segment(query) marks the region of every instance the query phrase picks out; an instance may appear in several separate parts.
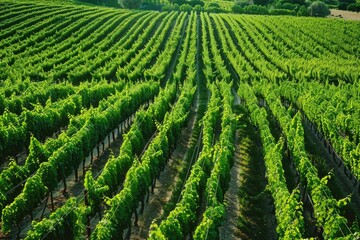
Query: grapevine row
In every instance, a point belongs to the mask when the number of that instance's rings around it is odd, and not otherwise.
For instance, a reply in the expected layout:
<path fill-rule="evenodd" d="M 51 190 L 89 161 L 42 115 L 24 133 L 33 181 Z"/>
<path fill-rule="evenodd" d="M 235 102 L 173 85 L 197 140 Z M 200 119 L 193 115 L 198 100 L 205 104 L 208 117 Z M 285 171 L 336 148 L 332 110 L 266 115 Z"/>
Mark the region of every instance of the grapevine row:
<path fill-rule="evenodd" d="M 175 144 L 176 138 L 180 133 L 181 128 L 187 118 L 187 114 L 190 108 L 193 98 L 195 90 L 194 85 L 194 79 L 187 79 L 185 82 L 178 100 L 170 113 L 166 115 L 163 124 L 158 128 L 158 132 L 140 159 L 136 159 L 126 176 L 123 188 L 118 194 L 108 201 L 109 208 L 104 217 L 97 225 L 90 239 L 112 239 L 121 238 L 123 230 L 131 226 L 131 217 L 133 212 L 137 215 L 137 207 L 139 202 L 143 200 L 152 182 L 158 175 L 159 171 L 164 168 L 173 145 Z"/>
<path fill-rule="evenodd" d="M 48 160 L 41 163 L 37 171 L 26 182 L 23 190 L 10 205 L 6 206 L 2 211 L 2 227 L 4 232 L 8 232 L 14 223 L 18 224 L 27 214 L 31 215 L 32 211 L 39 203 L 43 198 L 47 191 L 51 192 L 60 180 L 66 181 L 66 176 L 78 168 L 78 166 L 96 145 L 106 134 L 117 126 L 121 122 L 133 113 L 143 103 L 151 99 L 158 92 L 158 84 L 151 82 L 139 84 L 134 87 L 125 95 L 115 94 L 106 101 L 102 101 L 97 108 L 85 112 L 78 117 L 71 120 L 70 125 L 66 132 L 59 136 L 60 147 L 53 151 L 51 148 L 44 150 L 48 152 L 41 153 L 48 156 Z"/>
<path fill-rule="evenodd" d="M 259 128 L 260 134 L 265 155 L 266 174 L 268 182 L 267 188 L 269 189 L 274 200 L 275 210 L 275 214 L 277 222 L 277 231 L 279 239 L 300 238 L 304 235 L 304 229 L 303 208 L 300 202 L 300 194 L 299 189 L 295 189 L 291 192 L 288 191 L 282 163 L 282 154 L 283 142 L 282 138 L 277 144 L 271 133 L 266 115 L 267 115 L 265 109 L 259 107 L 257 99 L 253 90 L 248 84 L 241 84 L 238 93 L 240 98 L 244 99 L 251 118 L 252 123 Z"/>

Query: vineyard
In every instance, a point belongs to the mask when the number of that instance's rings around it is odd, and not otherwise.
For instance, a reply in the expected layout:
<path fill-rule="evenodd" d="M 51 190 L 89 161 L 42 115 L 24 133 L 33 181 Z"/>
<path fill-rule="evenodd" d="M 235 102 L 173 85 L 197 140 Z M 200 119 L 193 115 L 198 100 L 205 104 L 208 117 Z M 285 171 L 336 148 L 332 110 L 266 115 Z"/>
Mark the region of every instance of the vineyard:
<path fill-rule="evenodd" d="M 0 191 L 1 239 L 197 239 L 360 239 L 360 22 L 306 17 L 219 14 L 200 12 L 178 12 L 134 11 L 63 3 L 21 2 L 0 0 Z"/>

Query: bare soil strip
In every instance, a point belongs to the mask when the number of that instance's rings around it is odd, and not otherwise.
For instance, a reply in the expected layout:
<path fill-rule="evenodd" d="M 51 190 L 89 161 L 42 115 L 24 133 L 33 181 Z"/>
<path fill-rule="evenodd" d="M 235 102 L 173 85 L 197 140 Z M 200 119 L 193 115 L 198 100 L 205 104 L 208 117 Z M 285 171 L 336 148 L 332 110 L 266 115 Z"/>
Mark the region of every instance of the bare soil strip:
<path fill-rule="evenodd" d="M 238 124 L 237 137 L 236 141 L 235 162 L 233 168 L 239 168 L 234 171 L 240 176 L 236 176 L 240 181 L 237 193 L 234 188 L 235 193 L 230 193 L 231 195 L 235 194 L 238 199 L 238 203 L 236 209 L 227 210 L 232 214 L 237 215 L 230 217 L 235 217 L 234 222 L 225 222 L 224 224 L 231 224 L 231 230 L 231 234 L 220 235 L 220 239 L 262 239 L 277 239 L 276 228 L 276 221 L 274 213 L 274 207 L 271 195 L 266 189 L 267 182 L 265 176 L 265 166 L 263 152 L 263 148 L 261 143 L 260 134 L 253 126 L 250 122 L 246 111 L 241 107 L 240 113 L 243 115 Z M 239 212 L 236 213 L 237 208 Z"/>
<path fill-rule="evenodd" d="M 170 199 L 172 195 L 173 190 L 178 178 L 179 170 L 183 164 L 188 164 L 183 160 L 186 153 L 191 139 L 191 135 L 195 124 L 196 116 L 196 109 L 192 108 L 190 114 L 187 126 L 183 128 L 176 147 L 171 156 L 168 163 L 165 167 L 164 171 L 162 171 L 154 189 L 154 193 L 150 195 L 149 201 L 145 206 L 143 214 L 139 214 L 138 226 L 132 227 L 132 231 L 130 239 L 145 239 L 148 237 L 148 233 L 151 223 L 161 216 L 164 210 L 163 208 Z"/>
<path fill-rule="evenodd" d="M 329 18 L 336 18 L 348 20 L 353 20 L 360 21 L 360 13 L 358 12 L 354 12 L 343 10 L 331 9 L 331 16 L 330 14 Z"/>
<path fill-rule="evenodd" d="M 240 214 L 240 207 L 238 194 L 240 187 L 241 182 L 240 177 L 241 165 L 240 160 L 241 162 L 240 143 L 239 145 L 240 132 L 238 131 L 236 132 L 235 143 L 234 164 L 231 169 L 231 178 L 229 188 L 225 194 L 224 201 L 226 206 L 225 219 L 222 225 L 219 230 L 220 239 L 228 240 L 239 239 L 241 236 L 240 231 L 237 227 L 237 221 Z"/>
<path fill-rule="evenodd" d="M 349 195 L 352 195 L 350 203 L 343 211 L 346 218 L 350 221 L 348 224 L 349 226 L 354 221 L 356 216 L 360 219 L 360 198 L 357 184 L 354 185 L 354 178 L 349 178 L 345 173 L 343 163 L 339 166 L 334 160 L 332 154 L 329 153 L 329 148 L 325 146 L 323 142 L 314 131 L 308 123 L 304 121 L 305 144 L 309 157 L 313 163 L 317 168 L 319 172 L 320 177 L 324 177 L 326 175 L 331 171 L 332 178 L 329 180 L 328 185 L 332 192 L 334 198 L 338 200 L 344 198 Z"/>

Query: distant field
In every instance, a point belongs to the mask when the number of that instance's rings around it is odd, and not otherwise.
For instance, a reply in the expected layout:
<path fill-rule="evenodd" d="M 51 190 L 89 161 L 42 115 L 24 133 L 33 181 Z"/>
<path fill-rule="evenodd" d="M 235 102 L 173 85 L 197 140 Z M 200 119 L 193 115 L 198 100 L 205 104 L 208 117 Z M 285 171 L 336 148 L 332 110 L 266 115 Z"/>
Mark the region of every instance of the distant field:
<path fill-rule="evenodd" d="M 0 193 L 1 237 L 13 239 L 213 239 L 360 239 L 360 85 L 360 22 L 325 18 L 316 18 L 173 12 L 135 11 L 59 3 L 37 3 L 0 0 Z"/>
<path fill-rule="evenodd" d="M 331 9 L 331 17 L 336 17 L 342 18 L 348 20 L 355 20 L 359 21 L 360 19 L 360 13 L 356 12 L 345 11 L 343 10 Z M 341 17 L 340 16 L 341 14 Z"/>

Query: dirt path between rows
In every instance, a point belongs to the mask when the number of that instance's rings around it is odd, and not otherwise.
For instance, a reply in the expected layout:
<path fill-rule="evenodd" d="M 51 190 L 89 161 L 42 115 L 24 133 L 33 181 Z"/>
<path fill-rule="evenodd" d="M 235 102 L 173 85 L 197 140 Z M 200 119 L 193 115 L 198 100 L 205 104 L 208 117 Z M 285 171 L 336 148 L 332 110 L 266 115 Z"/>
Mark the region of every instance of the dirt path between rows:
<path fill-rule="evenodd" d="M 220 239 L 226 240 L 229 239 L 255 239 L 264 240 L 277 239 L 276 228 L 276 219 L 273 211 L 274 207 L 272 197 L 269 191 L 266 190 L 267 181 L 266 178 L 266 168 L 264 160 L 263 149 L 260 137 L 260 132 L 254 127 L 250 121 L 248 113 L 244 107 L 240 105 L 238 113 L 243 115 L 239 120 L 236 135 L 235 153 L 234 165 L 231 171 L 231 180 L 229 191 L 225 196 L 225 200 L 227 204 L 226 217 L 223 225 L 224 229 L 220 230 Z M 231 195 L 228 198 L 227 194 Z"/>
<path fill-rule="evenodd" d="M 146 239 L 148 236 L 151 223 L 155 221 L 161 217 L 164 211 L 164 207 L 169 200 L 171 199 L 173 191 L 179 178 L 179 169 L 186 163 L 184 160 L 189 147 L 192 134 L 196 121 L 199 104 L 199 95 L 197 91 L 194 103 L 190 110 L 187 125 L 182 130 L 175 149 L 172 153 L 168 163 L 165 167 L 164 171 L 161 172 L 154 189 L 154 193 L 150 195 L 148 203 L 145 205 L 143 213 L 139 215 L 138 226 L 132 227 L 130 239 Z M 186 26 L 190 24 L 187 18 L 185 25 L 182 30 L 181 39 L 179 45 L 180 46 L 184 39 Z M 179 46 L 176 53 L 176 59 L 179 59 L 180 50 Z M 175 66 L 176 60 L 170 65 L 173 69 Z M 171 74 L 167 75 L 170 79 Z"/>
<path fill-rule="evenodd" d="M 196 119 L 199 99 L 197 95 L 194 106 L 191 109 L 189 115 L 189 119 L 186 127 L 182 129 L 177 145 L 175 149 L 172 153 L 168 163 L 165 167 L 164 171 L 162 171 L 154 189 L 154 193 L 150 195 L 149 201 L 145 206 L 143 214 L 139 215 L 138 226 L 133 226 L 131 235 L 130 239 L 147 239 L 151 223 L 163 215 L 164 210 L 163 208 L 170 199 L 172 195 L 172 192 L 178 180 L 179 170 L 183 164 L 187 164 L 184 160 L 187 151 L 190 143 L 192 133 L 195 126 Z"/>
<path fill-rule="evenodd" d="M 160 177 L 157 181 L 154 189 L 154 193 L 150 195 L 149 200 L 144 209 L 144 213 L 140 216 L 139 214 L 138 227 L 134 226 L 132 229 L 131 239 L 147 239 L 149 229 L 152 222 L 157 218 L 161 216 L 163 212 L 163 208 L 170 199 L 172 195 L 172 191 L 177 180 L 178 176 L 178 169 L 183 163 L 184 156 L 189 142 L 194 123 L 195 115 L 191 117 L 189 122 L 188 127 L 184 128 L 181 134 L 178 145 L 172 154 L 168 164 L 160 175 Z"/>
<path fill-rule="evenodd" d="M 239 230 L 237 227 L 237 223 L 240 212 L 239 206 L 240 207 L 238 194 L 241 182 L 240 175 L 241 167 L 240 160 L 241 162 L 240 146 L 239 141 L 240 135 L 239 131 L 236 131 L 235 142 L 234 164 L 231 169 L 230 173 L 231 177 L 229 185 L 229 188 L 225 194 L 224 198 L 224 202 L 226 206 L 225 214 L 225 218 L 222 225 L 219 229 L 219 238 L 226 240 L 239 239 L 241 235 Z"/>
<path fill-rule="evenodd" d="M 360 197 L 358 189 L 358 186 L 353 178 L 350 179 L 345 173 L 343 164 L 339 165 L 334 161 L 333 157 L 329 152 L 328 148 L 324 146 L 323 140 L 315 133 L 308 122 L 304 121 L 303 123 L 306 142 L 305 143 L 309 157 L 317 167 L 321 178 L 322 177 L 327 174 L 331 171 L 333 176 L 329 181 L 328 185 L 332 192 L 333 197 L 338 200 L 347 196 L 352 195 L 350 203 L 343 211 L 342 215 L 344 214 L 349 221 L 354 221 L 356 217 L 360 217 Z"/>

